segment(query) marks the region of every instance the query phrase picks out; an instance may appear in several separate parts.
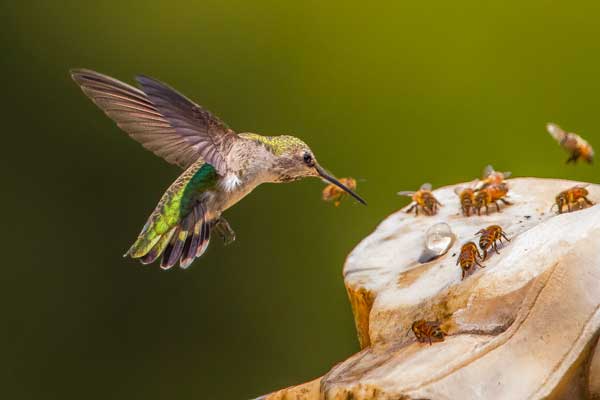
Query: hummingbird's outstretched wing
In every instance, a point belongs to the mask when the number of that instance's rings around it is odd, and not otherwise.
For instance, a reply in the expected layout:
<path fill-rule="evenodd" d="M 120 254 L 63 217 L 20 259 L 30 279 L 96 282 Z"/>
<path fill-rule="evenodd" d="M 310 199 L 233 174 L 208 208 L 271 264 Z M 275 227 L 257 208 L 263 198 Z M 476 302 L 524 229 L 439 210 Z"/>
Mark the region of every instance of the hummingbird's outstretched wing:
<path fill-rule="evenodd" d="M 140 75 L 135 78 L 150 100 L 164 117 L 179 134 L 193 144 L 193 148 L 209 163 L 214 166 L 218 173 L 224 177 L 227 173 L 226 155 L 234 140 L 238 138 L 237 134 L 219 119 L 169 86 L 150 77 Z"/>
<path fill-rule="evenodd" d="M 234 131 L 229 128 L 218 118 L 166 86 L 148 78 L 139 78 L 144 82 L 143 87 L 150 92 L 151 96 L 139 89 L 97 72 L 84 69 L 75 69 L 70 71 L 72 77 L 84 93 L 126 132 L 143 146 L 169 162 L 187 168 L 200 158 L 213 165 L 219 174 L 225 174 L 226 167 L 223 155 L 237 136 Z M 165 103 L 172 100 L 175 104 L 169 105 Z"/>

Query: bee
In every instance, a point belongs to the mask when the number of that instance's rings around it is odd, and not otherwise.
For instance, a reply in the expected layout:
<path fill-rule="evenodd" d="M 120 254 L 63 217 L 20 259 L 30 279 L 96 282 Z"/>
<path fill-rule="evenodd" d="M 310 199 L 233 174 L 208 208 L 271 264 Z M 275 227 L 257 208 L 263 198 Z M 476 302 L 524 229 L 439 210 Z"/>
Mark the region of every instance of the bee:
<path fill-rule="evenodd" d="M 554 139 L 560 144 L 562 148 L 571 153 L 571 156 L 567 159 L 566 164 L 571 162 L 576 163 L 579 158 L 581 158 L 591 164 L 593 162 L 594 152 L 590 144 L 578 135 L 571 132 L 566 132 L 559 126 L 553 123 L 548 123 L 546 126 L 547 130 Z"/>
<path fill-rule="evenodd" d="M 576 203 L 580 209 L 583 206 L 582 201 L 590 205 L 594 205 L 594 203 L 587 198 L 588 190 L 583 186 L 575 186 L 567 190 L 561 192 L 556 196 L 555 200 L 555 204 L 558 208 L 558 212 L 562 214 L 565 204 L 569 212 L 573 211 L 572 210 L 571 205 Z"/>
<path fill-rule="evenodd" d="M 418 342 L 423 343 L 428 342 L 431 346 L 433 342 L 443 342 L 446 334 L 440 327 L 440 322 L 436 321 L 417 320 L 412 323 L 411 329 L 415 336 Z"/>
<path fill-rule="evenodd" d="M 438 206 L 443 206 L 433 195 L 431 191 L 433 186 L 429 183 L 424 183 L 418 191 L 404 191 L 398 192 L 398 195 L 405 196 L 411 196 L 413 201 L 410 206 L 405 212 L 410 213 L 414 209 L 417 216 L 419 212 L 419 207 L 427 215 L 435 215 L 437 212 Z"/>
<path fill-rule="evenodd" d="M 328 184 L 322 191 L 322 199 L 327 202 L 333 202 L 334 206 L 337 207 L 340 205 L 342 200 L 347 196 L 347 192 L 342 189 L 336 185 L 332 184 Z M 355 178 L 347 177 L 349 178 L 340 178 L 339 182 L 354 191 L 357 185 Z"/>
<path fill-rule="evenodd" d="M 488 208 L 491 203 L 495 204 L 498 213 L 500 211 L 500 207 L 498 201 L 502 202 L 506 205 L 511 205 L 512 203 L 505 199 L 508 193 L 508 185 L 505 183 L 501 183 L 488 186 L 476 192 L 474 200 L 474 208 L 477 212 L 477 215 L 481 215 L 481 208 L 485 207 L 486 215 L 490 214 Z"/>
<path fill-rule="evenodd" d="M 477 232 L 476 235 L 481 235 L 479 239 L 479 246 L 483 252 L 482 260 L 485 260 L 487 257 L 487 253 L 488 249 L 492 248 L 498 254 L 497 242 L 503 243 L 502 238 L 507 239 L 505 240 L 510 241 L 506 234 L 503 230 L 499 225 L 491 225 Z"/>
<path fill-rule="evenodd" d="M 463 215 L 468 217 L 470 216 L 475 203 L 475 190 L 471 188 L 456 187 L 454 191 L 459 196 L 461 208 Z"/>
<path fill-rule="evenodd" d="M 479 260 L 483 260 L 483 259 L 476 245 L 471 241 L 464 244 L 461 249 L 456 265 L 460 265 L 462 272 L 462 280 L 470 272 L 475 265 L 479 266 L 480 268 L 484 268 L 485 266 L 479 263 Z"/>
<path fill-rule="evenodd" d="M 511 172 L 509 171 L 503 172 L 495 171 L 491 165 L 487 165 L 484 169 L 482 176 L 482 180 L 479 183 L 477 190 L 479 190 L 489 186 L 503 184 L 505 180 L 511 176 Z"/>

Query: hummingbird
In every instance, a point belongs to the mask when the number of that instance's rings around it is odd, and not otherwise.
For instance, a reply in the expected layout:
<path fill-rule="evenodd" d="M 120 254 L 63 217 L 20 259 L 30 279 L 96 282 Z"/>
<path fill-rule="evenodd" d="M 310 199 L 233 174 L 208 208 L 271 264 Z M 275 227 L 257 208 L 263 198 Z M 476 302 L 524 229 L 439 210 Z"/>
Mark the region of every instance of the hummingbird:
<path fill-rule="evenodd" d="M 317 177 L 336 185 L 361 203 L 367 205 L 363 199 L 320 166 L 309 146 L 297 137 L 287 135 L 265 136 L 254 133 L 236 133 L 219 118 L 166 84 L 144 75 L 135 76 L 139 89 L 108 76 L 86 69 L 72 69 L 71 77 L 94 103 L 125 132 L 144 147 L 167 161 L 185 170 L 165 191 L 133 244 L 124 256 L 139 260 L 143 264 L 150 264 L 161 258 L 160 267 L 167 270 L 179 262 L 180 268 L 186 268 L 206 251 L 212 231 L 218 233 L 226 244 L 235 240 L 235 233 L 222 214 L 261 184 L 291 182 L 307 177 Z"/>

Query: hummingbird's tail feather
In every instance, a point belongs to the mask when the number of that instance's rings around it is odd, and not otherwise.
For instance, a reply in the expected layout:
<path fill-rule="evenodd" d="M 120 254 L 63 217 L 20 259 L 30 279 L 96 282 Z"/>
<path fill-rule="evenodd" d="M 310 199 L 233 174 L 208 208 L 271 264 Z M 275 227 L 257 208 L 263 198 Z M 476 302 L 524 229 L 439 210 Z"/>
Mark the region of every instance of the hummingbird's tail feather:
<path fill-rule="evenodd" d="M 163 235 L 161 237 L 157 243 L 154 246 L 147 254 L 140 258 L 140 262 L 145 265 L 150 264 L 157 260 L 163 253 L 165 249 L 169 243 L 177 227 L 173 228 Z"/>
<path fill-rule="evenodd" d="M 197 258 L 203 255 L 207 248 L 210 240 L 210 233 L 212 222 L 213 221 L 203 224 L 203 228 L 201 236 L 201 244 L 197 249 L 195 257 Z"/>
<path fill-rule="evenodd" d="M 179 226 L 177 231 L 166 248 L 161 263 L 161 268 L 166 269 L 170 268 L 179 261 L 180 267 L 185 269 L 189 267 L 192 262 L 206 251 L 209 243 L 210 235 L 209 236 L 211 221 L 206 221 L 206 216 L 204 208 L 202 204 L 198 204 L 183 222 Z"/>
<path fill-rule="evenodd" d="M 143 264 L 148 264 L 152 263 L 162 256 L 160 265 L 162 269 L 169 269 L 175 265 L 179 261 L 181 268 L 187 268 L 192 263 L 194 259 L 200 257 L 207 249 L 210 237 L 210 227 L 213 222 L 207 220 L 204 206 L 199 202 L 186 217 L 166 232 L 162 234 L 157 234 L 148 230 L 143 230 L 141 235 L 131 248 L 125 255 L 139 260 Z"/>
<path fill-rule="evenodd" d="M 204 210 L 200 203 L 194 210 L 194 217 L 196 222 L 193 226 L 192 234 L 188 237 L 184 246 L 180 263 L 181 268 L 187 268 L 195 258 L 199 257 L 203 254 L 207 247 L 209 242 L 210 222 L 206 221 Z"/>
<path fill-rule="evenodd" d="M 164 269 L 168 269 L 175 265 L 182 256 L 182 254 L 189 232 L 190 223 L 194 213 L 190 213 L 187 217 L 183 219 L 178 226 L 169 244 L 164 251 L 160 266 Z"/>

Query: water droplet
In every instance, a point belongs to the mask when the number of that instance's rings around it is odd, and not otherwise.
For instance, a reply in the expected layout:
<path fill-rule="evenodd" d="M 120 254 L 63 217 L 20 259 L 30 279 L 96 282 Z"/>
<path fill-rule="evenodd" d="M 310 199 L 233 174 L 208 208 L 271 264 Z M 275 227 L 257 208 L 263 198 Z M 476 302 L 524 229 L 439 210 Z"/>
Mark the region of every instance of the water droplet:
<path fill-rule="evenodd" d="M 454 241 L 455 237 L 449 225 L 446 223 L 441 222 L 433 225 L 427 230 L 425 237 L 425 248 L 419 259 L 419 262 L 423 263 L 431 261 L 445 254 L 449 249 Z"/>

